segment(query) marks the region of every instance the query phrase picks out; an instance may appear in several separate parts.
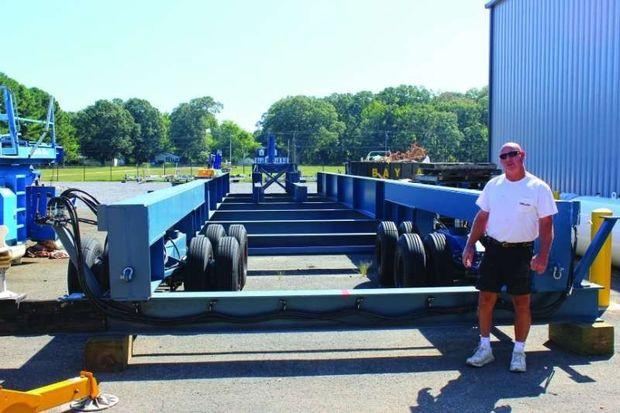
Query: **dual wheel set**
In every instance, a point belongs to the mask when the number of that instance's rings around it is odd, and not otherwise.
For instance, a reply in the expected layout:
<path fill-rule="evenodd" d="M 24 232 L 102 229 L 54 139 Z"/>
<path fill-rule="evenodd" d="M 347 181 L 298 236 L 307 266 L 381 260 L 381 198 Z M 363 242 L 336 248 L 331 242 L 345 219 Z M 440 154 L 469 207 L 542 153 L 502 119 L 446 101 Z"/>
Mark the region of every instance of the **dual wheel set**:
<path fill-rule="evenodd" d="M 245 285 L 247 277 L 248 243 L 247 231 L 243 225 L 230 225 L 227 234 L 223 226 L 219 224 L 211 224 L 204 227 L 190 242 L 185 259 L 173 276 L 175 288 L 182 282 L 186 291 L 240 291 Z M 82 239 L 81 250 L 85 265 L 91 270 L 104 292 L 110 289 L 109 276 L 107 241 L 104 246 L 95 238 L 86 236 Z M 69 294 L 83 292 L 78 280 L 78 271 L 73 262 L 69 261 L 67 274 L 68 290 Z"/>
<path fill-rule="evenodd" d="M 245 286 L 247 275 L 248 243 L 247 231 L 243 225 L 230 225 L 227 235 L 223 226 L 219 224 L 211 224 L 206 226 L 191 240 L 187 250 L 186 259 L 178 275 L 183 281 L 184 291 L 239 291 Z"/>
<path fill-rule="evenodd" d="M 422 238 L 417 232 L 412 222 L 404 221 L 397 227 L 393 221 L 381 221 L 378 227 L 375 248 L 375 261 L 380 284 L 385 287 L 408 287 L 447 286 L 452 285 L 455 270 L 450 249 L 445 234 L 438 232 L 431 233 Z"/>

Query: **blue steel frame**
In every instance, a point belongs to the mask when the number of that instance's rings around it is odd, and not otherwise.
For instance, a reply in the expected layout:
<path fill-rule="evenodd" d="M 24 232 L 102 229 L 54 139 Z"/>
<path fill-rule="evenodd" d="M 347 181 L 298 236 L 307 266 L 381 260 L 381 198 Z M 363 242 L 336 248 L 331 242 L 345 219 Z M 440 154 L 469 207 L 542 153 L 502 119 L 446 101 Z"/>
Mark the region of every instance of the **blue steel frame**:
<path fill-rule="evenodd" d="M 109 253 L 110 287 L 111 298 L 115 300 L 147 300 L 167 275 L 164 269 L 164 250 L 166 235 L 176 230 L 185 235 L 187 245 L 213 213 L 223 198 L 229 191 L 229 173 L 209 180 L 197 180 L 139 196 L 109 205 L 100 205 L 98 212 L 98 229 L 108 232 Z M 131 277 L 123 276 L 130 273 Z"/>
<path fill-rule="evenodd" d="M 263 190 L 265 190 L 274 183 L 280 186 L 288 192 L 290 193 L 289 182 L 294 183 L 299 182 L 300 174 L 297 170 L 297 165 L 288 163 L 280 164 L 263 164 L 255 163 L 253 167 L 253 174 L 252 172 L 253 183 L 262 183 L 262 176 L 263 172 L 267 176 L 267 180 L 262 184 Z M 282 184 L 279 179 L 286 174 L 285 184 Z"/>
<path fill-rule="evenodd" d="M 8 123 L 9 134 L 4 135 L 0 135 L 0 163 L 28 165 L 39 164 L 48 164 L 56 161 L 62 152 L 61 148 L 56 146 L 55 125 L 54 101 L 51 97 L 48 107 L 47 116 L 45 121 L 19 117 L 14 102 L 14 98 L 10 90 L 5 85 L 0 85 L 5 105 L 6 113 L 0 113 L 0 121 Z M 45 129 L 36 143 L 31 143 L 27 141 L 20 139 L 19 132 L 19 122 L 32 123 L 45 125 Z M 49 132 L 50 142 L 44 144 L 43 140 Z"/>
<path fill-rule="evenodd" d="M 278 185 L 288 193 L 293 195 L 296 202 L 302 202 L 306 200 L 307 192 L 299 183 L 301 175 L 296 164 L 288 162 L 288 158 L 277 158 L 276 141 L 274 133 L 269 133 L 268 140 L 267 156 L 257 156 L 252 169 L 253 199 L 255 203 L 260 203 L 263 199 L 265 191 L 274 183 Z M 284 184 L 280 182 L 280 178 L 285 174 L 285 180 Z M 263 173 L 268 178 L 263 183 Z M 263 150 L 259 149 L 259 154 L 262 155 Z"/>
<path fill-rule="evenodd" d="M 475 203 L 480 191 L 467 189 L 431 186 L 422 184 L 410 183 L 347 175 L 318 172 L 317 177 L 317 191 L 329 199 L 340 202 L 377 220 L 391 220 L 399 223 L 405 220 L 414 221 L 422 236 L 433 231 L 433 222 L 436 214 L 472 222 L 479 209 Z M 556 201 L 559 213 L 554 216 L 555 239 L 550 252 L 549 265 L 546 272 L 542 275 L 533 276 L 533 291 L 538 292 L 564 291 L 567 287 L 572 261 L 571 233 L 578 221 L 579 213 L 579 203 L 571 201 Z M 599 235 L 592 243 L 586 254 L 586 259 L 574 274 L 581 274 L 580 279 L 574 282 L 578 286 L 589 266 L 615 222 L 610 219 L 603 226 Z M 539 248 L 536 242 L 535 249 Z"/>
<path fill-rule="evenodd" d="M 371 311 L 391 316 L 446 307 L 476 307 L 477 293 L 474 287 L 449 287 L 295 291 L 188 292 L 167 292 L 155 291 L 163 276 L 161 247 L 166 233 L 177 230 L 187 235 L 188 242 L 228 192 L 228 175 L 210 180 L 200 180 L 144 195 L 127 201 L 101 207 L 99 229 L 109 231 L 111 300 L 137 302 L 143 315 L 175 317 L 213 311 L 215 316 L 209 324 L 219 325 L 228 323 L 216 314 L 244 317 L 270 313 L 279 315 L 274 319 L 261 321 L 262 325 L 303 324 L 326 324 L 326 320 L 289 317 L 297 311 L 320 312 L 346 309 L 350 311 L 343 321 L 364 324 L 377 323 L 364 317 L 362 311 Z M 334 174 L 318 173 L 319 193 L 377 219 L 411 219 L 424 223 L 437 213 L 471 221 L 477 210 L 474 201 L 478 191 L 384 181 L 371 178 Z M 594 321 L 598 316 L 598 286 L 582 281 L 566 299 L 553 316 L 553 320 Z M 570 231 L 577 218 L 578 202 L 558 202 L 560 213 L 555 217 L 556 235 L 552 256 L 557 265 L 569 265 L 564 259 L 570 256 Z M 551 303 L 567 289 L 565 270 L 539 277 L 548 281 L 537 283 L 538 291 L 532 295 L 533 303 L 543 305 Z M 421 323 L 473 319 L 475 313 L 447 314 L 415 322 Z M 141 327 L 112 320 L 112 329 L 140 331 Z M 512 320 L 512 313 L 499 309 L 496 319 Z M 121 276 L 129 266 L 134 277 L 123 281 Z M 600 244 L 596 238 L 593 244 Z"/>

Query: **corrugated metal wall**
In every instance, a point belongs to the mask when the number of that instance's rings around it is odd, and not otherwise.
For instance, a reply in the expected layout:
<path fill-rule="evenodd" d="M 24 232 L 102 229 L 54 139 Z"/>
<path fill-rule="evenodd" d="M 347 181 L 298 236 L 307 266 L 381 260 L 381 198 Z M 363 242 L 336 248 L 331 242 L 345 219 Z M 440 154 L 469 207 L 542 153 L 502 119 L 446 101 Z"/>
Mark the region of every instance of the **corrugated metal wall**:
<path fill-rule="evenodd" d="M 620 193 L 620 56 L 620 0 L 503 0 L 495 3 L 491 10 L 491 151 L 492 161 L 496 162 L 500 147 L 507 139 L 521 142 L 527 153 L 526 165 L 529 170 L 546 180 L 554 189 L 586 195 L 600 195 L 608 197 L 614 192 Z"/>

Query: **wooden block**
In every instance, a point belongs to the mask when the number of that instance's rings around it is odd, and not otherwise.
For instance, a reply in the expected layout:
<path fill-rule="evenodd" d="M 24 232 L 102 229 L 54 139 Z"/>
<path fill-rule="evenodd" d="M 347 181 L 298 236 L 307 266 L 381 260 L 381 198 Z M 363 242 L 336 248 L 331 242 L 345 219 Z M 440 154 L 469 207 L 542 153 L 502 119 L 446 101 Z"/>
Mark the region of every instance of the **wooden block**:
<path fill-rule="evenodd" d="M 596 322 L 591 324 L 583 323 L 555 323 L 549 324 L 549 340 L 561 347 L 569 351 L 582 355 L 610 355 L 614 353 L 614 326 L 605 322 Z"/>
<path fill-rule="evenodd" d="M 133 343 L 135 336 L 97 336 L 89 339 L 86 344 L 84 355 L 84 366 L 85 370 L 93 372 L 119 372 L 126 369 L 131 358 L 133 350 Z"/>

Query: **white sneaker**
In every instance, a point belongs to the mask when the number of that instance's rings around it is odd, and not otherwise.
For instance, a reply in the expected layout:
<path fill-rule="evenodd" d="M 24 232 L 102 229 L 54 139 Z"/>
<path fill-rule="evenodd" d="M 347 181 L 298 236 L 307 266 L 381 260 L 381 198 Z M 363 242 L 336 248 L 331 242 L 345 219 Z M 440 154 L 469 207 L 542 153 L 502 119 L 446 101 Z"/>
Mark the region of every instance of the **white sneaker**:
<path fill-rule="evenodd" d="M 514 352 L 513 350 L 510 366 L 510 371 L 513 372 L 525 372 L 526 370 L 526 356 L 524 352 Z"/>
<path fill-rule="evenodd" d="M 491 348 L 487 347 L 479 346 L 474 354 L 465 361 L 469 365 L 477 367 L 481 367 L 485 365 L 494 361 L 495 359 L 492 352 Z"/>

